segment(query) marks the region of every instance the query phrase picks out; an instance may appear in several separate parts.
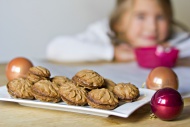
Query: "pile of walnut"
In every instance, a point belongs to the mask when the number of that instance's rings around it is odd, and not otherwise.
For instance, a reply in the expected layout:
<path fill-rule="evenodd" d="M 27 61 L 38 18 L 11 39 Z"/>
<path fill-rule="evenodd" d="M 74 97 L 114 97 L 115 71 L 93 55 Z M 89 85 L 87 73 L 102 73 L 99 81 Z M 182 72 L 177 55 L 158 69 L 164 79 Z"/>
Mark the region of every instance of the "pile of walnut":
<path fill-rule="evenodd" d="M 82 70 L 78 72 L 70 79 L 64 76 L 57 76 L 50 78 L 51 75 L 49 70 L 45 68 L 40 66 L 31 67 L 28 72 L 25 78 L 19 78 L 9 81 L 7 85 L 7 88 L 10 95 L 15 98 L 30 99 L 35 99 L 46 102 L 54 102 L 54 103 L 58 102 L 63 101 L 70 105 L 77 105 L 81 106 L 86 105 L 90 105 L 91 107 L 110 110 L 116 108 L 119 104 L 120 101 L 131 102 L 136 101 L 140 94 L 139 90 L 136 86 L 130 83 L 120 83 L 116 84 L 112 81 L 104 78 L 96 72 L 92 70 Z"/>

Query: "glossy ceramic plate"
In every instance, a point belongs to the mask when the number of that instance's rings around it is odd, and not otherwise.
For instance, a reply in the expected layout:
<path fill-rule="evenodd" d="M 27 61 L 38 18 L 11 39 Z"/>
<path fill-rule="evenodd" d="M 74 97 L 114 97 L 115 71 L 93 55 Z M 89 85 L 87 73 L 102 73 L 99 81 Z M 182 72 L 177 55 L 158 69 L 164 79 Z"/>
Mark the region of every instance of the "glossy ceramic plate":
<path fill-rule="evenodd" d="M 144 105 L 144 104 L 148 103 L 155 92 L 155 91 L 152 90 L 139 88 L 140 92 L 140 96 L 138 100 L 134 102 L 121 104 L 116 108 L 113 110 L 104 110 L 100 109 L 92 108 L 89 106 L 76 106 L 68 105 L 65 103 L 64 102 L 56 103 L 43 102 L 36 100 L 17 99 L 12 98 L 7 91 L 7 90 L 6 86 L 2 86 L 1 88 L 0 86 L 0 101 L 4 101 L 15 102 L 19 103 L 21 105 L 33 107 L 38 108 L 42 108 L 47 109 L 64 111 L 80 113 L 87 114 L 95 115 L 100 116 L 107 117 L 111 115 L 121 117 L 127 118 L 131 114 L 137 109 Z"/>

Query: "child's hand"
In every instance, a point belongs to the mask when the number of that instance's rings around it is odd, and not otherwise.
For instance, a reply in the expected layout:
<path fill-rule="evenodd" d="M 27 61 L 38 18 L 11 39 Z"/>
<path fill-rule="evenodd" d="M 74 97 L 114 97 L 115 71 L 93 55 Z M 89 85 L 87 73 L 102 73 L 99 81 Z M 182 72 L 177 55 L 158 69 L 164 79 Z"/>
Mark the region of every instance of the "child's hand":
<path fill-rule="evenodd" d="M 162 46 L 166 48 L 169 47 L 171 47 L 170 43 L 166 42 L 162 43 L 159 45 Z"/>
<path fill-rule="evenodd" d="M 128 45 L 124 43 L 116 46 L 115 45 L 114 57 L 115 61 L 123 62 L 127 61 L 131 61 L 135 60 L 135 56 L 133 48 L 132 48 Z"/>

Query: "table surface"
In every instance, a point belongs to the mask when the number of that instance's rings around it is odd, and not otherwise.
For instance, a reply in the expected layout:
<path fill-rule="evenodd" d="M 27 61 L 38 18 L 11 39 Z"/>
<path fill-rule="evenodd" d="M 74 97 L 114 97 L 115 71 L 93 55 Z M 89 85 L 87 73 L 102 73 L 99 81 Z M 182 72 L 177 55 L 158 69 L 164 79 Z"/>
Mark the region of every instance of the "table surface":
<path fill-rule="evenodd" d="M 60 111 L 44 109 L 35 108 L 22 106 L 17 103 L 0 101 L 0 127 L 29 127 L 33 126 L 38 127 L 57 127 L 61 126 L 72 127 L 98 127 L 102 126 L 117 127 L 117 126 L 122 127 L 129 127 L 133 126 L 138 127 L 138 126 L 142 127 L 149 126 L 159 127 L 168 126 L 172 127 L 179 126 L 183 126 L 183 127 L 187 126 L 189 127 L 190 121 L 190 98 L 186 98 L 185 100 L 184 98 L 184 109 L 182 113 L 178 118 L 178 119 L 171 121 L 163 121 L 157 118 L 158 119 L 150 119 L 149 117 L 151 113 L 150 112 L 150 106 L 148 103 L 137 110 L 127 118 L 122 118 L 114 116 L 104 117 L 76 113 Z M 6 85 L 8 81 L 7 81 L 5 73 L 5 70 L 6 64 L 0 64 L 0 86 Z M 190 60 L 189 58 L 187 59 L 183 59 L 179 60 L 177 65 L 184 66 L 189 66 L 190 68 Z"/>

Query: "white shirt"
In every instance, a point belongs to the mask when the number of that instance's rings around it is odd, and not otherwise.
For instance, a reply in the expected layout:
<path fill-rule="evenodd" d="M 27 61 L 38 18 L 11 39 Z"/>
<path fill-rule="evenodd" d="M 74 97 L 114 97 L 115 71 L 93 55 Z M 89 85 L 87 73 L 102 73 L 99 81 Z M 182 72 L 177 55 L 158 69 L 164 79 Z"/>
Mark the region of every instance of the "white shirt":
<path fill-rule="evenodd" d="M 48 44 L 46 52 L 47 59 L 60 62 L 75 62 L 92 61 L 96 61 L 103 60 L 110 61 L 113 59 L 114 55 L 114 48 L 108 35 L 108 33 L 112 33 L 111 32 L 109 25 L 109 21 L 108 19 L 104 19 L 104 20 L 99 21 L 92 24 L 88 27 L 86 31 L 77 35 L 71 36 L 61 36 L 56 38 Z M 172 45 L 179 49 L 180 51 L 179 57 L 185 57 L 190 56 L 190 37 L 189 33 L 177 33 L 171 40 L 167 41 Z"/>

